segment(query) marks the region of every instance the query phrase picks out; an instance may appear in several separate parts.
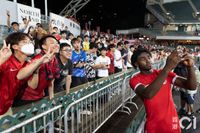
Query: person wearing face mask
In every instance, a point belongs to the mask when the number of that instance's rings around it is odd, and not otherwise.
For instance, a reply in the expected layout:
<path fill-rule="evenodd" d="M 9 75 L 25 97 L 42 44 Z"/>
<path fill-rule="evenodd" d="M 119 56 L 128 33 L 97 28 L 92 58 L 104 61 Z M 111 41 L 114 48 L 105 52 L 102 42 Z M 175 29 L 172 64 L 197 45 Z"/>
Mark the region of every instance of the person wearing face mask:
<path fill-rule="evenodd" d="M 1 50 L 0 51 L 0 98 L 0 119 L 4 116 L 8 115 L 12 115 L 12 111 L 11 107 L 12 107 L 15 96 L 16 96 L 23 86 L 27 86 L 27 81 L 29 80 L 28 76 L 25 76 L 19 80 L 17 79 L 17 75 L 20 69 L 24 67 L 27 63 L 27 60 L 26 62 L 28 56 L 33 54 L 34 53 L 34 49 L 33 44 L 30 43 L 30 39 L 28 35 L 24 33 L 18 32 L 9 35 L 4 42 L 4 44 Z M 31 86 L 35 83 L 35 78 L 32 78 L 28 83 L 29 86 Z M 26 71 L 29 72 L 29 70 Z"/>
<path fill-rule="evenodd" d="M 48 35 L 46 36 L 44 36 L 40 41 L 40 46 L 42 50 L 43 51 L 39 54 L 33 57 L 33 58 L 29 64 L 25 67 L 19 71 L 18 75 L 17 73 L 17 78 L 20 80 L 24 78 L 25 77 L 29 77 L 29 76 L 33 77 L 34 76 L 38 76 L 38 82 L 35 82 L 35 86 L 31 87 L 30 86 L 26 88 L 21 98 L 20 105 L 21 103 L 21 105 L 30 103 L 34 101 L 42 99 L 45 95 L 45 89 L 48 88 L 49 99 L 50 98 L 51 100 L 54 96 L 54 89 L 53 91 L 54 85 L 54 79 L 60 77 L 58 62 L 55 56 L 55 54 L 59 52 L 59 47 L 58 42 L 54 36 Z M 40 62 L 41 58 L 46 54 L 48 55 L 44 63 L 42 63 Z"/>

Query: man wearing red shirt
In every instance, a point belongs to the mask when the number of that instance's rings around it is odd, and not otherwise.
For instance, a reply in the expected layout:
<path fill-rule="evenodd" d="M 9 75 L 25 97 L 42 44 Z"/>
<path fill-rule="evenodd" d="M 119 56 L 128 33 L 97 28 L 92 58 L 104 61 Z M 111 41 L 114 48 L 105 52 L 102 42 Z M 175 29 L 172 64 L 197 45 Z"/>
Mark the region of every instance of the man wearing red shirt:
<path fill-rule="evenodd" d="M 166 64 L 162 70 L 152 70 L 151 61 L 151 55 L 149 51 L 143 48 L 138 48 L 133 54 L 131 60 L 132 65 L 137 68 L 138 67 L 141 72 L 130 79 L 130 86 L 143 101 L 146 111 L 146 116 L 145 133 L 180 133 L 181 131 L 179 123 L 179 119 L 173 102 L 171 84 L 173 84 L 182 88 L 189 89 L 193 90 L 196 89 L 196 80 L 193 66 L 194 62 L 192 58 L 187 56 L 183 59 L 178 55 L 177 51 L 173 51 L 167 59 Z M 180 61 L 182 61 L 187 67 L 189 73 L 187 79 L 178 76 L 170 70 L 173 70 Z"/>
<path fill-rule="evenodd" d="M 109 74 L 114 74 L 115 73 L 114 60 L 115 46 L 114 44 L 110 44 L 108 47 L 109 51 L 108 49 L 107 55 L 110 59 L 111 62 L 110 63 L 109 70 L 108 68 Z"/>
<path fill-rule="evenodd" d="M 42 48 L 42 52 L 34 57 L 31 62 L 31 63 L 27 65 L 27 66 L 20 70 L 17 76 L 18 79 L 21 79 L 28 76 L 37 76 L 38 78 L 37 82 L 35 84 L 34 88 L 29 86 L 25 89 L 23 96 L 22 95 L 20 102 L 17 104 L 20 105 L 30 103 L 34 101 L 39 100 L 45 96 L 45 89 L 48 88 L 48 93 L 51 100 L 54 96 L 54 89 L 53 91 L 54 85 L 54 80 L 55 78 L 59 78 L 59 68 L 57 60 L 55 57 L 55 52 L 56 54 L 59 50 L 59 47 L 58 42 L 54 36 L 48 35 L 49 36 L 44 36 L 40 41 L 40 47 Z M 50 53 L 50 56 L 48 56 L 47 60 L 49 59 L 51 61 L 46 61 L 47 62 L 43 64 L 39 63 L 40 57 L 41 59 L 44 54 L 48 54 L 46 53 Z M 26 71 L 29 70 L 28 72 Z"/>
<path fill-rule="evenodd" d="M 15 97 L 18 92 L 22 86 L 26 85 L 27 77 L 24 77 L 20 80 L 17 79 L 16 76 L 18 72 L 26 63 L 27 56 L 34 53 L 34 47 L 32 43 L 31 44 L 30 39 L 28 35 L 24 33 L 16 32 L 18 33 L 13 33 L 8 36 L 4 42 L 4 44 L 1 50 L 0 51 L 0 97 L 0 120 L 3 116 L 8 115 L 12 115 L 12 112 L 11 107 L 13 103 Z M 31 80 L 30 82 L 29 81 L 31 87 Z M 9 44 L 8 46 L 5 44 Z"/>

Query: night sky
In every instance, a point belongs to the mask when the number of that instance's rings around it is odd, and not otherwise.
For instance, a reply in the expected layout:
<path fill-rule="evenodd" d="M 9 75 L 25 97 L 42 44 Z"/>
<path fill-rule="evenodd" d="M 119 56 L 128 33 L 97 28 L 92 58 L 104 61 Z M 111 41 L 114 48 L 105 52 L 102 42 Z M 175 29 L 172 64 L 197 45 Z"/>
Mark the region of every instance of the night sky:
<path fill-rule="evenodd" d="M 96 29 L 96 26 L 100 26 L 102 31 L 106 31 L 107 29 L 111 29 L 111 32 L 115 32 L 116 29 L 127 29 L 139 27 L 143 27 L 144 25 L 144 15 L 146 10 L 145 7 L 146 0 L 123 0 L 125 1 L 117 0 L 91 0 L 88 4 L 79 11 L 76 17 L 81 24 L 82 28 L 84 28 L 85 23 L 89 21 L 91 21 L 91 29 Z M 58 1 L 52 0 L 48 0 L 48 10 L 54 13 L 59 14 L 62 10 L 70 1 L 71 0 L 56 0 Z M 35 0 L 35 7 L 40 8 L 42 13 L 43 15 L 44 13 L 44 1 L 42 0 Z M 18 0 L 19 4 L 20 3 L 31 5 L 31 0 Z"/>

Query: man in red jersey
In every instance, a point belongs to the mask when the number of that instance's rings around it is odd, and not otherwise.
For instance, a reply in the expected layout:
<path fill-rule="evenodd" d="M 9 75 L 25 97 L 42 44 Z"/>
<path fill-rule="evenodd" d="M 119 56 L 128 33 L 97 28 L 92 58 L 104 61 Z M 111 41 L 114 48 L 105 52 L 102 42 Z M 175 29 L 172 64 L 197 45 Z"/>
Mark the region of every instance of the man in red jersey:
<path fill-rule="evenodd" d="M 29 52 L 34 52 L 34 46 L 32 50 L 27 51 L 26 47 L 31 45 L 29 36 L 27 34 L 17 32 L 19 33 L 13 33 L 8 36 L 4 42 L 4 44 L 0 52 L 0 100 L 0 119 L 4 116 L 8 115 L 12 115 L 12 112 L 11 107 L 13 103 L 14 98 L 19 90 L 21 85 L 22 86 L 25 84 L 27 80 L 22 81 L 27 77 L 24 77 L 21 81 L 17 80 L 16 76 L 19 70 L 26 64 L 27 54 Z"/>
<path fill-rule="evenodd" d="M 145 133 L 180 133 L 181 131 L 178 117 L 175 106 L 173 101 L 172 94 L 171 83 L 182 88 L 193 90 L 196 89 L 196 81 L 194 69 L 194 63 L 193 59 L 189 56 L 185 56 L 184 59 L 179 56 L 177 51 L 173 51 L 167 58 L 166 64 L 162 70 L 152 70 L 151 61 L 150 62 L 151 57 L 151 53 L 146 49 L 142 48 L 138 48 L 133 54 L 131 58 L 131 62 L 134 67 L 139 67 L 140 73 L 136 75 L 130 79 L 130 86 L 143 101 L 146 111 L 146 116 Z M 178 76 L 170 70 L 175 68 L 181 60 L 187 67 L 189 73 L 187 79 Z"/>
<path fill-rule="evenodd" d="M 115 73 L 114 62 L 114 57 L 115 49 L 115 45 L 114 44 L 110 44 L 108 47 L 109 50 L 108 51 L 106 55 L 107 56 L 109 57 L 111 62 L 110 61 L 110 65 L 108 71 L 109 71 L 109 75 L 110 75 Z"/>
<path fill-rule="evenodd" d="M 26 60 L 29 55 L 34 54 L 34 45 L 32 44 L 28 35 L 24 33 L 17 32 L 9 35 L 4 42 L 4 44 L 1 50 L 0 51 L 0 97 L 0 119 L 4 116 L 8 115 L 12 115 L 12 112 L 11 107 L 13 103 L 15 97 L 19 91 L 23 86 L 27 86 L 28 76 L 25 76 L 19 80 L 17 78 L 17 74 L 19 70 L 27 64 Z M 33 80 L 29 82 L 30 86 L 34 80 L 34 77 Z"/>
<path fill-rule="evenodd" d="M 21 96 L 21 100 L 18 100 L 18 103 L 17 101 L 16 106 L 20 106 L 21 105 L 30 103 L 34 101 L 42 99 L 45 95 L 45 89 L 48 89 L 48 94 L 50 99 L 52 99 L 54 96 L 54 89 L 53 91 L 54 85 L 54 80 L 55 78 L 59 78 L 60 74 L 59 73 L 59 66 L 57 60 L 55 56 L 55 53 L 59 52 L 59 47 L 58 42 L 54 36 L 48 35 L 46 36 L 44 36 L 40 41 L 40 46 L 42 50 L 42 52 L 34 57 L 33 58 L 31 61 L 32 62 L 24 67 L 24 68 L 20 70 L 17 76 L 18 79 L 22 79 L 25 77 L 29 76 L 33 77 L 37 76 L 38 78 L 37 82 L 35 82 L 35 86 L 34 87 L 28 86 L 25 90 L 23 94 L 23 96 Z M 48 54 L 46 53 L 50 53 L 50 61 L 42 64 L 40 62 L 40 57 L 41 59 L 44 54 Z"/>

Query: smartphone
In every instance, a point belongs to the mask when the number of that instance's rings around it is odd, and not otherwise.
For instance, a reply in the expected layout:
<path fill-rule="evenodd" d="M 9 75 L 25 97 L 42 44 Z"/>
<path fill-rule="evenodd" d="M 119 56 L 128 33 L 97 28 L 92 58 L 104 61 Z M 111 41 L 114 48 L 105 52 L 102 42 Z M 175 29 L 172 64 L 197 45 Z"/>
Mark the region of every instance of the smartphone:
<path fill-rule="evenodd" d="M 182 57 L 183 55 L 183 50 L 179 49 L 177 49 L 177 50 L 179 57 Z"/>

